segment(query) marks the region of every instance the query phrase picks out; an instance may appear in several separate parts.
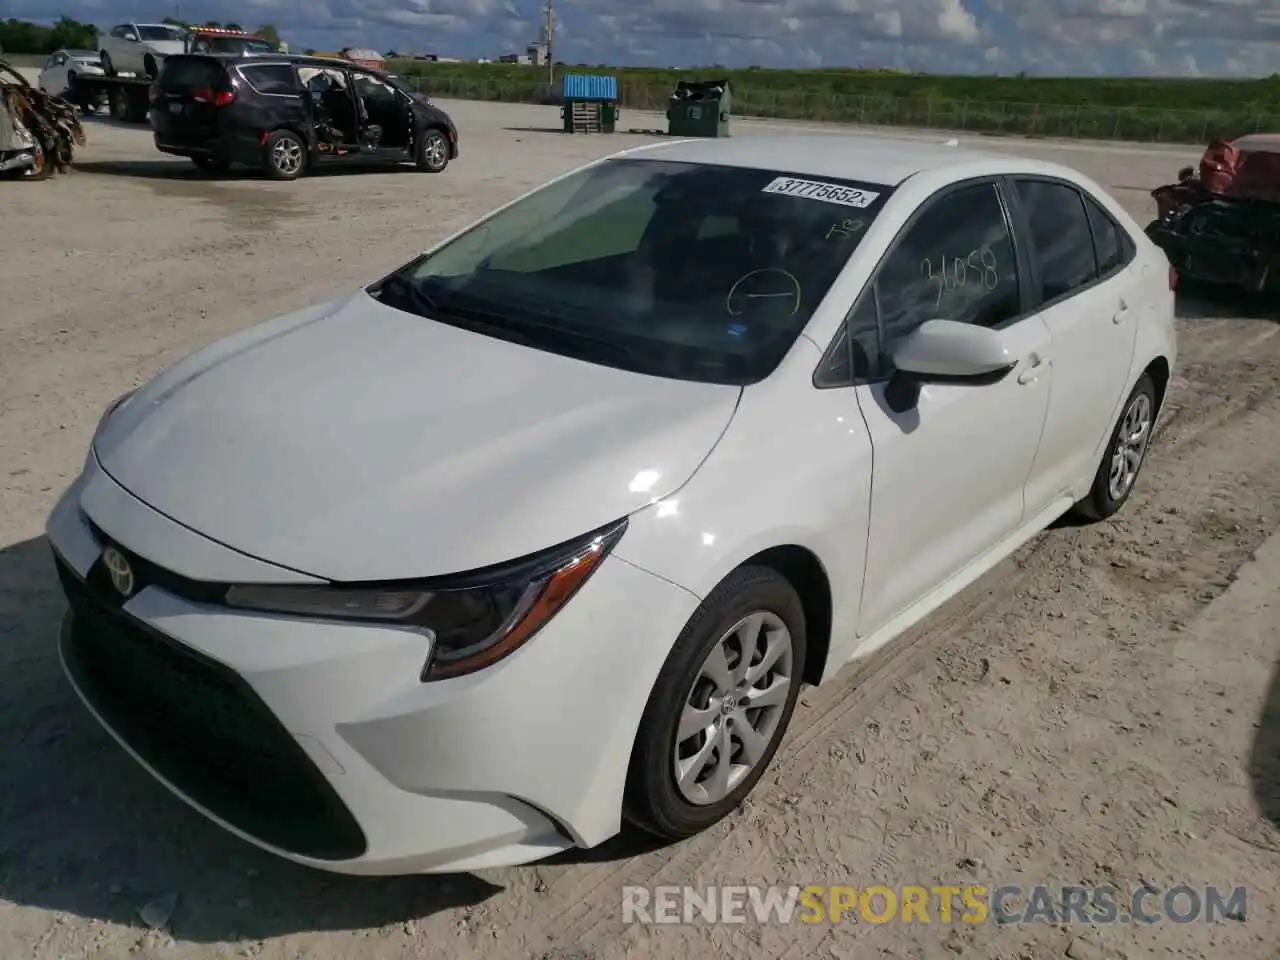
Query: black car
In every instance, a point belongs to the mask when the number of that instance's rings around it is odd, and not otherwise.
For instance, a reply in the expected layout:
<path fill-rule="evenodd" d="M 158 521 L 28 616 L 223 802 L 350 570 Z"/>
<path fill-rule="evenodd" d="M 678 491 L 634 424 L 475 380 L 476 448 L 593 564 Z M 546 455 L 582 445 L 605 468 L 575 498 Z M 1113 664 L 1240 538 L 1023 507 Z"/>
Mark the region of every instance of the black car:
<path fill-rule="evenodd" d="M 168 56 L 151 91 L 151 121 L 158 150 L 191 159 L 204 170 L 225 170 L 235 163 L 262 169 L 272 179 L 293 180 L 315 163 L 358 157 L 393 162 L 413 161 L 421 171 L 440 172 L 458 155 L 458 133 L 450 117 L 402 80 L 379 71 L 333 59 L 296 56 L 191 54 Z"/>

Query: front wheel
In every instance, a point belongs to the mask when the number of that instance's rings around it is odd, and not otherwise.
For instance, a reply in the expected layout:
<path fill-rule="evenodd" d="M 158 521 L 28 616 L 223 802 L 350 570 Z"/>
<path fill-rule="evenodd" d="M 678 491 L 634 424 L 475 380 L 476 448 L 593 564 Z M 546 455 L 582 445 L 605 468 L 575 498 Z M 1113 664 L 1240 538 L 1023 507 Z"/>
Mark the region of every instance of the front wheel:
<path fill-rule="evenodd" d="M 289 130 L 277 130 L 266 140 L 264 169 L 270 179 L 283 180 L 293 180 L 298 178 L 306 167 L 306 147 L 298 135 Z"/>
<path fill-rule="evenodd" d="M 428 129 L 423 132 L 419 140 L 416 161 L 418 169 L 432 173 L 442 172 L 447 166 L 449 162 L 449 145 L 444 133 L 437 129 Z"/>
<path fill-rule="evenodd" d="M 1143 373 L 1127 399 L 1106 448 L 1089 494 L 1073 507 L 1073 511 L 1084 519 L 1098 521 L 1109 518 L 1120 510 L 1131 494 L 1148 450 L 1156 414 L 1156 396 L 1154 384 L 1149 375 Z"/>
<path fill-rule="evenodd" d="M 730 576 L 705 599 L 682 632 L 657 679 L 642 717 L 628 773 L 624 812 L 630 822 L 662 838 L 674 840 L 694 835 L 722 819 L 743 801 L 767 769 L 791 719 L 802 682 L 806 649 L 806 628 L 802 602 L 792 585 L 773 569 L 745 566 Z"/>

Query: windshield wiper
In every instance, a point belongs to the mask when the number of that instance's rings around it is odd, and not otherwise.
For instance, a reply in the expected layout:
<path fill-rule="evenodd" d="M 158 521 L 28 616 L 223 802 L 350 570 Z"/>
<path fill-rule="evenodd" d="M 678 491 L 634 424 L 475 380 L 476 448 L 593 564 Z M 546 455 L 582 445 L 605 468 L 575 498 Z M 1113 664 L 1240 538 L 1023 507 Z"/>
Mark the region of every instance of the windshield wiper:
<path fill-rule="evenodd" d="M 466 295 L 447 290 L 448 298 L 441 304 L 437 300 L 433 315 L 437 319 L 481 333 L 564 354 L 634 369 L 632 349 L 617 342 L 557 324 L 531 318 L 549 315 L 544 311 L 536 311 L 522 304 L 481 304 L 465 302 Z"/>
<path fill-rule="evenodd" d="M 401 274 L 393 274 L 381 283 L 375 298 L 382 302 L 388 297 L 394 300 L 397 307 L 410 306 L 415 314 L 457 327 L 530 347 L 550 349 L 555 352 L 632 368 L 632 350 L 617 343 L 554 325 L 516 317 L 504 310 L 459 303 L 455 296 L 442 303 Z"/>
<path fill-rule="evenodd" d="M 374 298 L 383 303 L 388 295 L 401 304 L 406 302 L 416 309 L 412 311 L 427 318 L 440 309 L 435 300 L 402 274 L 397 273 L 389 276 L 382 281 Z"/>

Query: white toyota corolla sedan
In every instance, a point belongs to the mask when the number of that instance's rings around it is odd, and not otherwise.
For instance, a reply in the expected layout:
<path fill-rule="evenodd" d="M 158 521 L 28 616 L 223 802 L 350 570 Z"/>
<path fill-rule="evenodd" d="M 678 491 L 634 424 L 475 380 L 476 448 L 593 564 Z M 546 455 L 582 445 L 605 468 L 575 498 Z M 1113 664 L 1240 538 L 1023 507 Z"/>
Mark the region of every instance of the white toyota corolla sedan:
<path fill-rule="evenodd" d="M 190 804 L 238 836 L 305 865 L 358 875 L 450 871 L 519 863 L 607 840 L 628 820 L 668 839 L 689 836 L 727 815 L 761 779 L 789 723 L 799 691 L 880 648 L 1066 512 L 1105 519 L 1131 496 L 1175 362 L 1173 272 L 1133 219 L 1092 180 L 1061 166 L 932 144 L 861 137 L 798 137 L 667 142 L 596 161 L 522 197 L 363 289 L 271 321 L 199 351 L 105 411 L 83 469 L 52 514 L 47 528 L 70 607 L 58 644 L 68 676 L 88 707 L 136 760 Z"/>

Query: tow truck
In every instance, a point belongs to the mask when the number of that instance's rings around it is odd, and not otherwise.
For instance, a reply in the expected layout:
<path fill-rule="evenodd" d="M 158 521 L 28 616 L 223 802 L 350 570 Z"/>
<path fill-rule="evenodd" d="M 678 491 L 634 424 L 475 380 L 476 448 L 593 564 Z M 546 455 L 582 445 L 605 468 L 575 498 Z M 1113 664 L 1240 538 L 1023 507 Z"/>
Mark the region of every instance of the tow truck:
<path fill-rule="evenodd" d="M 118 73 L 111 76 L 77 76 L 75 86 L 67 93 L 67 99 L 82 106 L 88 111 L 92 105 L 105 100 L 114 119 L 128 123 L 148 123 L 151 99 L 151 87 L 155 78 L 134 73 Z M 222 53 L 248 55 L 270 55 L 288 52 L 286 45 L 246 31 L 201 26 L 188 28 L 186 44 L 188 53 Z"/>

